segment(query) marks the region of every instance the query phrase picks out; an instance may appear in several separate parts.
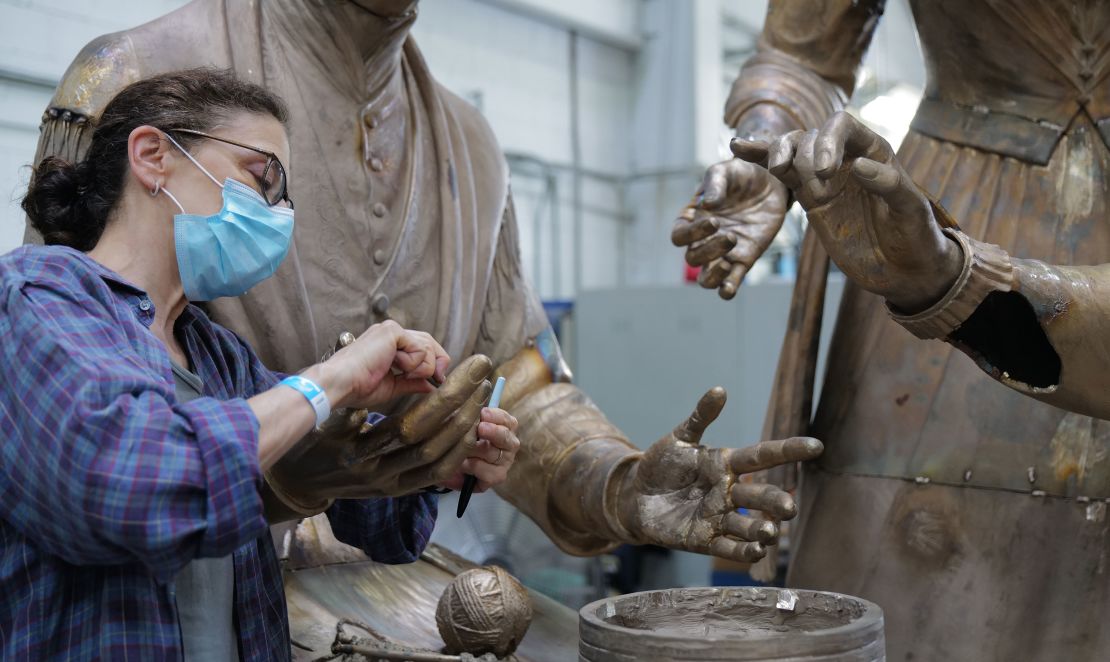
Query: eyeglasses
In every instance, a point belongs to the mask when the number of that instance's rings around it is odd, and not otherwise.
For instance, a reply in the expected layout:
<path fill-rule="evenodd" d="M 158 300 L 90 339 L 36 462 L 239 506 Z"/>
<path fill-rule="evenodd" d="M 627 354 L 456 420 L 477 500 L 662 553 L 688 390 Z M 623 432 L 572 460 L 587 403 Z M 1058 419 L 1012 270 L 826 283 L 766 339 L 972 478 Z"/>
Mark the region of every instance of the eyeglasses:
<path fill-rule="evenodd" d="M 268 157 L 260 181 L 261 194 L 269 205 L 273 206 L 282 201 L 287 202 L 290 208 L 294 207 L 287 190 L 287 175 L 285 169 L 278 158 L 274 153 L 252 146 L 224 138 L 214 136 L 200 131 L 189 129 L 172 129 L 172 133 L 183 133 L 221 142 L 250 150 Z"/>

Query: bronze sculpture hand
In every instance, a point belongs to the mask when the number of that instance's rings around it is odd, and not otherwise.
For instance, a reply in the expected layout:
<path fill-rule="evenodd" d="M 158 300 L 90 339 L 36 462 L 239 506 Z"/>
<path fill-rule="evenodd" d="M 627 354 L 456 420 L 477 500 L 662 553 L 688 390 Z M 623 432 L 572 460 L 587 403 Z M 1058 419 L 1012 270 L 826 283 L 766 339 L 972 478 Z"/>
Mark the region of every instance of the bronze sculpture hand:
<path fill-rule="evenodd" d="M 726 392 L 718 386 L 703 395 L 691 416 L 647 450 L 620 483 L 616 504 L 619 521 L 637 541 L 743 561 L 754 561 L 764 556 L 767 546 L 777 542 L 778 528 L 772 520 L 738 514 L 737 507 L 761 511 L 766 517 L 787 521 L 796 515 L 796 505 L 791 495 L 775 486 L 742 481 L 743 474 L 763 470 L 779 464 L 815 459 L 824 448 L 815 438 L 800 438 L 764 442 L 741 449 L 704 448 L 699 443 L 706 427 L 716 419 L 725 404 Z"/>
<path fill-rule="evenodd" d="M 335 498 L 363 498 L 406 495 L 451 479 L 477 444 L 476 430 L 482 409 L 492 389 L 488 379 L 493 369 L 490 358 L 476 354 L 462 362 L 439 388 L 405 410 L 372 426 L 366 424 L 367 411 L 363 410 L 336 412 L 320 430 L 312 433 L 278 462 L 266 477 L 273 497 L 266 506 L 270 522 L 321 513 Z"/>
<path fill-rule="evenodd" d="M 884 297 L 899 310 L 910 313 L 926 309 L 942 297 L 960 275 L 963 261 L 958 245 L 944 236 L 928 200 L 899 164 L 890 145 L 852 116 L 842 112 L 833 116 L 819 131 L 796 131 L 783 135 L 769 145 L 734 139 L 731 147 L 739 158 L 766 168 L 793 191 L 817 231 L 830 256 L 840 269 L 862 288 Z"/>
<path fill-rule="evenodd" d="M 756 260 L 763 254 L 781 228 L 789 202 L 787 189 L 764 169 L 736 159 L 714 164 L 707 170 L 701 187 L 693 200 L 681 212 L 672 230 L 672 242 L 677 246 L 686 246 L 686 260 L 691 266 L 704 266 L 698 281 L 701 286 L 710 289 L 716 288 L 722 299 L 731 299 Z"/>

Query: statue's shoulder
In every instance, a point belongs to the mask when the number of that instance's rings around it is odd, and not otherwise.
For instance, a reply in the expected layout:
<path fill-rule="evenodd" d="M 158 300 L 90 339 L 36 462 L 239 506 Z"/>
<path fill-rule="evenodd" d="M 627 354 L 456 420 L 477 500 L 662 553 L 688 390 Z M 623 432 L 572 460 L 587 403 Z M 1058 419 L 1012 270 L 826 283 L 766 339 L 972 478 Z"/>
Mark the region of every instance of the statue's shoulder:
<path fill-rule="evenodd" d="M 489 140 L 496 143 L 496 138 L 492 128 L 480 109 L 471 102 L 459 96 L 437 81 L 435 85 L 439 96 L 443 103 L 450 111 L 453 117 L 465 127 L 468 133 L 474 136 Z"/>
<path fill-rule="evenodd" d="M 225 57 L 227 28 L 222 3 L 215 0 L 195 0 L 176 10 L 135 28 L 96 37 L 85 46 L 66 70 L 50 104 L 50 109 L 94 119 L 111 99 L 127 85 L 144 77 L 163 72 L 206 65 L 227 67 L 229 63 Z"/>
<path fill-rule="evenodd" d="M 437 81 L 436 83 L 438 94 L 444 106 L 450 113 L 456 126 L 463 132 L 469 145 L 468 155 L 472 162 L 480 161 L 485 162 L 482 166 L 488 173 L 498 173 L 503 178 L 508 177 L 508 169 L 500 144 L 490 123 L 476 106 L 449 90 Z"/>

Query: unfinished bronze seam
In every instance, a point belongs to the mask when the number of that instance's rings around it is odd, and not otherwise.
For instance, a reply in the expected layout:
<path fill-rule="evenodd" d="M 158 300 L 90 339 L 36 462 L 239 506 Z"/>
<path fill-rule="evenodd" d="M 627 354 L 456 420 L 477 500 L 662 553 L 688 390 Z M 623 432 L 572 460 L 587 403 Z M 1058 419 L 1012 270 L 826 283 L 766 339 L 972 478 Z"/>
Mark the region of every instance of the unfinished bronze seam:
<path fill-rule="evenodd" d="M 836 470 L 814 465 L 814 469 L 828 475 L 879 479 L 896 480 L 915 483 L 921 485 L 932 485 L 989 491 L 1004 492 L 1035 497 L 1051 498 L 1076 501 L 1077 505 L 1101 501 L 1110 502 L 1110 496 L 1089 496 L 1085 495 L 1071 496 L 1053 493 L 1038 489 L 1028 490 L 995 486 L 939 480 L 924 476 L 909 477 Z"/>

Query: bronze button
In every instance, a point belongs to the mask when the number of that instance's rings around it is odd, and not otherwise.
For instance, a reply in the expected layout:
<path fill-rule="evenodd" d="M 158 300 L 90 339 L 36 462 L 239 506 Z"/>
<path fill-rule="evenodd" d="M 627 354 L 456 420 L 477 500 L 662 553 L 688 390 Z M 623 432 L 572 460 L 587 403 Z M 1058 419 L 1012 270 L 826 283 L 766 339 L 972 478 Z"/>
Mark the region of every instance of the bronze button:
<path fill-rule="evenodd" d="M 370 162 L 370 166 L 373 171 L 378 172 L 382 171 L 384 165 L 381 159 L 377 158 L 372 158 Z"/>
<path fill-rule="evenodd" d="M 371 114 L 367 114 L 363 117 L 365 126 L 370 129 L 375 129 L 378 125 L 378 118 Z"/>
<path fill-rule="evenodd" d="M 372 256 L 374 261 L 377 265 L 383 265 L 386 261 L 388 256 L 384 250 L 379 248 L 374 251 Z"/>
<path fill-rule="evenodd" d="M 381 317 L 387 316 L 390 302 L 388 296 L 384 294 L 377 294 L 372 301 L 372 311 L 377 315 Z"/>
<path fill-rule="evenodd" d="M 373 205 L 372 210 L 373 214 L 378 217 L 385 217 L 387 210 L 386 206 L 382 203 L 377 203 Z"/>

